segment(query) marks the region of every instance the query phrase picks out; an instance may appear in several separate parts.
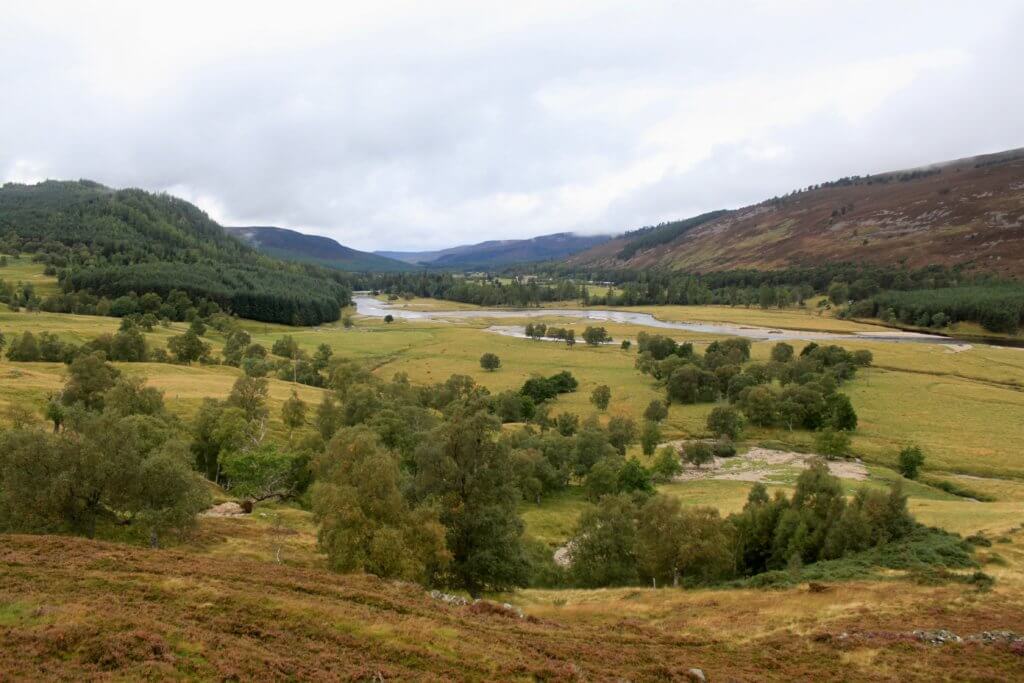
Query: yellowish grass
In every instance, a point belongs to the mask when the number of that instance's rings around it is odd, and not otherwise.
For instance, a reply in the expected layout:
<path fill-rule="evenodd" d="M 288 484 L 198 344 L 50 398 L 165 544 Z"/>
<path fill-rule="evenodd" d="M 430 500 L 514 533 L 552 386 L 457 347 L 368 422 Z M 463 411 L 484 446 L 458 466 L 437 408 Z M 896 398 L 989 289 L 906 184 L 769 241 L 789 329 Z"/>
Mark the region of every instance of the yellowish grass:
<path fill-rule="evenodd" d="M 7 255 L 8 262 L 6 266 L 0 267 L 0 280 L 13 284 L 22 283 L 31 284 L 38 296 L 43 297 L 58 292 L 59 288 L 56 276 L 48 276 L 43 273 L 44 268 L 43 264 L 33 263 L 29 257 L 23 256 L 16 258 Z"/>

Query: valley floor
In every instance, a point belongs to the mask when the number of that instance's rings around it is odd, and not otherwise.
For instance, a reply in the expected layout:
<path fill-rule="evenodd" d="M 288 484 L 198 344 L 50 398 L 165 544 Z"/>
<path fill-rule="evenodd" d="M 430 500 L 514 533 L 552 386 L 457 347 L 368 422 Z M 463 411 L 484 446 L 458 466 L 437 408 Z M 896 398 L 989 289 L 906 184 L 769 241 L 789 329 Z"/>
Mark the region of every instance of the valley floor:
<path fill-rule="evenodd" d="M 884 486 L 899 477 L 892 469 L 900 447 L 918 443 L 927 455 L 923 483 L 906 482 L 911 511 L 920 521 L 966 535 L 983 532 L 994 544 L 977 552 L 983 570 L 997 581 L 988 593 L 959 582 L 925 586 L 894 573 L 879 580 L 829 584 L 819 593 L 806 586 L 782 590 L 528 590 L 494 598 L 524 608 L 526 620 L 499 610 L 453 606 L 431 599 L 420 587 L 326 572 L 310 513 L 286 505 L 263 505 L 244 518 L 201 518 L 195 531 L 170 549 L 158 550 L 66 537 L 0 536 L 0 671 L 12 679 L 358 679 L 685 680 L 690 667 L 702 668 L 712 680 L 852 679 L 857 680 L 1008 680 L 1024 668 L 1024 646 L 996 638 L 965 639 L 991 630 L 1024 634 L 1024 405 L 1024 351 L 976 344 L 956 352 L 944 347 L 862 341 L 842 346 L 873 351 L 875 364 L 844 386 L 860 418 L 852 449 L 866 478 L 843 480 L 850 493 L 859 485 Z M 384 379 L 404 372 L 414 384 L 441 382 L 454 373 L 469 375 L 493 392 L 519 388 L 528 376 L 570 370 L 580 381 L 579 391 L 558 397 L 552 412 L 594 413 L 587 397 L 598 384 L 611 386 L 612 402 L 600 419 L 619 414 L 639 419 L 648 403 L 664 392 L 633 367 L 637 348 L 574 347 L 492 334 L 488 318 L 448 323 L 357 318 L 355 327 L 294 328 L 243 321 L 255 341 L 267 346 L 288 333 L 308 352 L 327 342 L 337 356 L 362 361 Z M 205 396 L 224 398 L 240 372 L 231 367 L 135 363 L 118 365 L 164 391 L 169 410 L 190 420 Z M 707 320 L 823 331 L 861 331 L 872 327 L 794 311 L 754 311 L 716 307 L 641 308 L 666 319 Z M 63 364 L 0 362 L 0 421 L 10 405 L 40 408 L 65 380 Z M 556 548 L 565 542 L 587 504 L 578 486 L 520 509 L 529 534 Z M 116 318 L 2 311 L 0 329 L 9 338 L 24 331 L 49 331 L 77 344 L 118 328 Z M 699 476 L 662 485 L 662 492 L 728 513 L 741 508 L 751 485 L 749 478 Z M 809 432 L 749 428 L 743 446 L 806 454 L 813 446 Z M 710 405 L 672 405 L 663 429 L 665 441 L 702 435 Z M 280 406 L 294 388 L 307 403 L 318 404 L 324 390 L 275 379 L 270 381 L 270 434 L 282 437 Z M 758 474 L 773 490 L 790 490 L 798 472 L 789 460 Z M 934 646 L 912 632 L 945 629 L 966 640 Z M 187 329 L 181 322 L 145 335 L 154 346 Z M 637 327 L 605 323 L 615 341 L 636 338 Z M 672 331 L 669 336 L 703 347 L 715 336 Z M 503 364 L 495 373 L 479 369 L 483 352 L 497 353 Z M 551 316 L 540 320 L 582 332 L 587 322 Z M 401 306 L 450 311 L 450 303 L 415 300 Z M 767 360 L 772 343 L 756 342 L 753 359 Z M 206 337 L 217 352 L 224 340 L 212 329 Z M 956 485 L 962 496 L 936 488 L 938 481 Z M 644 457 L 635 444 L 628 454 Z"/>

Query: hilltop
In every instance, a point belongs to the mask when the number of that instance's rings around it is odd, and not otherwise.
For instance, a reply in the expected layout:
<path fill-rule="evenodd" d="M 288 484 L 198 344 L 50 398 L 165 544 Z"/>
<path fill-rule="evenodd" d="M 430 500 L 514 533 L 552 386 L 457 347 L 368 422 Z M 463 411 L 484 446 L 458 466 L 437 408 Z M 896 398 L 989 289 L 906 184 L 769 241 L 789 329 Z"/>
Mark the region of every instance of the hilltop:
<path fill-rule="evenodd" d="M 571 233 L 559 233 L 527 239 L 511 240 L 493 240 L 470 245 L 463 245 L 437 251 L 419 252 L 379 251 L 374 253 L 381 256 L 400 260 L 408 263 L 426 265 L 433 268 L 483 268 L 560 259 L 608 242 L 612 238 L 607 235 L 578 235 Z"/>
<path fill-rule="evenodd" d="M 862 262 L 919 267 L 935 264 L 964 266 L 969 269 L 1006 276 L 1024 276 L 1024 148 L 908 170 L 838 179 L 739 209 L 710 212 L 697 217 L 637 230 L 572 257 L 568 264 L 578 267 L 636 268 L 662 267 L 696 273 L 750 268 L 766 269 L 837 262 Z"/>
<path fill-rule="evenodd" d="M 287 260 L 313 263 L 345 271 L 359 271 L 372 272 L 413 270 L 411 264 L 371 253 L 359 251 L 345 246 L 330 238 L 316 235 L 311 235 L 284 228 L 267 226 L 249 226 L 224 228 L 227 233 L 245 241 L 263 253 L 276 258 Z"/>

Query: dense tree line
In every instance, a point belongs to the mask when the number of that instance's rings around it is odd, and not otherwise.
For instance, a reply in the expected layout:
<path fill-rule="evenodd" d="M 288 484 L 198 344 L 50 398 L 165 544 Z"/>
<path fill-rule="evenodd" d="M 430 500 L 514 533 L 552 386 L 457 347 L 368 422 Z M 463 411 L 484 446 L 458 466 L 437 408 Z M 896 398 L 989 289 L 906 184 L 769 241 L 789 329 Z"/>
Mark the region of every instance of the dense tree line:
<path fill-rule="evenodd" d="M 262 267 L 224 264 L 190 264 L 170 262 L 113 265 L 69 271 L 61 285 L 72 291 L 84 290 L 104 297 L 115 298 L 138 292 L 156 293 L 162 297 L 169 296 L 172 291 L 184 292 L 193 300 L 207 299 L 243 318 L 294 325 L 313 325 L 338 320 L 341 307 L 348 304 L 350 295 L 345 287 L 329 280 L 317 281 L 304 274 L 285 272 L 268 272 Z"/>
<path fill-rule="evenodd" d="M 953 288 L 882 292 L 870 298 L 856 303 L 851 308 L 852 316 L 877 317 L 890 322 L 916 326 L 941 328 L 960 321 L 978 322 L 983 328 L 991 332 L 1016 333 L 1024 322 L 1024 286 L 1007 283 L 994 283 Z"/>
<path fill-rule="evenodd" d="M 304 264 L 287 263 L 262 256 L 250 247 L 224 233 L 223 229 L 192 204 L 166 195 L 156 195 L 139 190 L 113 190 L 91 182 L 47 182 L 32 186 L 8 184 L 0 188 L 0 251 L 7 253 L 30 253 L 59 279 L 66 296 L 53 298 L 48 305 L 51 311 L 102 312 L 101 299 L 155 293 L 167 300 L 174 292 L 185 294 L 197 308 L 205 300 L 243 317 L 288 324 L 317 324 L 338 319 L 341 307 L 349 302 L 350 291 L 332 270 Z M 83 293 L 96 297 L 95 301 L 74 297 Z"/>
<path fill-rule="evenodd" d="M 673 241 L 687 232 L 701 225 L 716 219 L 729 213 L 727 210 L 716 210 L 683 220 L 668 222 L 630 232 L 625 233 L 624 237 L 630 239 L 617 255 L 620 260 L 627 260 L 631 258 L 639 251 L 644 251 Z"/>

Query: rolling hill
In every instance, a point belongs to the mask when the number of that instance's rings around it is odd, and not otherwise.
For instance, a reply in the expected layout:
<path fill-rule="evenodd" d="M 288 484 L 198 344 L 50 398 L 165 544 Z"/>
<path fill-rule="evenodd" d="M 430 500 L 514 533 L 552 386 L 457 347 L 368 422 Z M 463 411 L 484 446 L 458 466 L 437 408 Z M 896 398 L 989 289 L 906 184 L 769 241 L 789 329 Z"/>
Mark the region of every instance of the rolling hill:
<path fill-rule="evenodd" d="M 496 267 L 518 263 L 525 263 L 560 259 L 608 242 L 612 237 L 605 235 L 586 236 L 569 233 L 559 233 L 527 239 L 515 240 L 493 240 L 470 245 L 463 245 L 437 251 L 421 252 L 377 251 L 377 255 L 414 264 L 420 264 L 439 269 L 450 268 Z"/>
<path fill-rule="evenodd" d="M 64 293 L 83 293 L 89 296 L 73 302 L 66 298 L 45 304 L 54 310 L 97 311 L 97 297 L 106 300 L 107 311 L 112 300 L 155 293 L 165 301 L 184 295 L 195 307 L 210 301 L 241 316 L 268 322 L 317 324 L 337 320 L 351 293 L 334 272 L 308 264 L 289 263 L 268 257 L 229 235 L 196 206 L 173 196 L 134 189 L 113 189 L 91 181 L 48 181 L 32 185 L 9 183 L 0 188 L 0 253 L 28 253 L 58 274 Z"/>
<path fill-rule="evenodd" d="M 746 268 L 763 269 L 844 261 L 920 267 L 931 264 L 962 265 L 972 270 L 1013 277 L 1024 275 L 1024 148 L 942 163 L 927 167 L 866 176 L 853 176 L 818 185 L 740 209 L 719 211 L 631 232 L 571 257 L 568 264 L 580 267 L 641 268 L 662 267 L 693 272 L 704 272 Z"/>
<path fill-rule="evenodd" d="M 412 266 L 408 263 L 372 253 L 364 252 L 349 248 L 328 237 L 306 234 L 285 228 L 266 226 L 250 226 L 246 227 L 227 227 L 224 231 L 241 239 L 267 255 L 286 260 L 314 263 L 344 271 L 362 271 L 373 272 L 413 270 Z"/>

